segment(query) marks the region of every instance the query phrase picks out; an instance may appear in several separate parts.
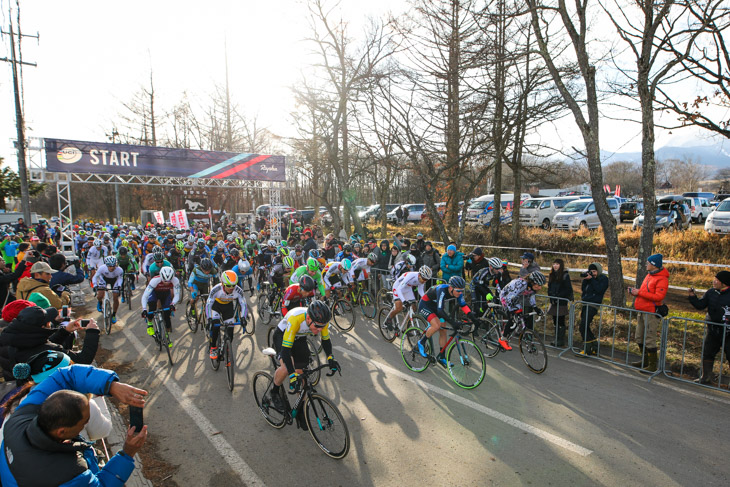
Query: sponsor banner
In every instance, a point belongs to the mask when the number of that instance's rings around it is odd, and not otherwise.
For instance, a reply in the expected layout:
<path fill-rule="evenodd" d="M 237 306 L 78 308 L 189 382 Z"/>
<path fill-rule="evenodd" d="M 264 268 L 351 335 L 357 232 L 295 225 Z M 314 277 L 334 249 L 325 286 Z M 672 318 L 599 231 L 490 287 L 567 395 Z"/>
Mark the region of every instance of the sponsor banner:
<path fill-rule="evenodd" d="M 53 172 L 61 172 L 155 176 L 218 179 L 230 179 L 272 181 L 285 181 L 285 156 L 208 151 L 92 142 L 45 138 L 46 170 Z"/>
<path fill-rule="evenodd" d="M 175 227 L 179 229 L 185 230 L 189 229 L 188 219 L 185 210 L 179 210 L 170 213 L 170 223 Z"/>
<path fill-rule="evenodd" d="M 155 219 L 157 223 L 162 225 L 163 224 L 165 223 L 164 216 L 162 211 L 155 211 L 153 214 Z"/>

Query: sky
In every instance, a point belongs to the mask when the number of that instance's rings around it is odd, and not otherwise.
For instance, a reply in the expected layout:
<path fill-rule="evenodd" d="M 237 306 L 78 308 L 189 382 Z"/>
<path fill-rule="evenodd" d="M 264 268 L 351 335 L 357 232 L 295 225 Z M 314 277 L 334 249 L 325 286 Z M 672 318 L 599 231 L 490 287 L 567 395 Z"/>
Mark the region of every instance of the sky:
<path fill-rule="evenodd" d="M 305 40 L 309 33 L 307 9 L 304 1 L 284 0 L 273 2 L 244 0 L 172 1 L 168 0 L 111 2 L 95 0 L 22 0 L 21 19 L 24 34 L 40 33 L 40 40 L 28 39 L 23 40 L 23 59 L 39 66 L 24 68 L 24 94 L 27 136 L 104 141 L 123 111 L 122 104 L 148 83 L 152 69 L 158 107 L 170 107 L 186 92 L 191 99 L 205 104 L 216 82 L 223 86 L 225 73 L 224 47 L 227 43 L 231 95 L 246 114 L 256 114 L 261 124 L 281 136 L 293 136 L 290 114 L 295 104 L 289 88 L 296 84 L 311 61 L 312 45 Z M 11 70 L 9 63 L 0 63 L 0 156 L 15 170 L 17 163 L 11 140 L 16 137 Z M 403 8 L 402 0 L 342 0 L 343 15 L 355 32 L 362 30 L 368 15 L 380 16 L 392 8 Z M 639 150 L 639 125 L 606 121 L 601 126 L 603 150 L 623 152 Z M 658 133 L 656 146 L 710 143 L 694 130 Z M 568 119 L 557 126 L 556 133 L 565 147 L 571 146 L 579 135 L 572 121 Z M 7 31 L 9 0 L 0 0 L 0 20 Z M 10 57 L 8 35 L 0 45 L 0 57 Z M 553 138 L 552 129 L 546 127 L 543 137 Z"/>

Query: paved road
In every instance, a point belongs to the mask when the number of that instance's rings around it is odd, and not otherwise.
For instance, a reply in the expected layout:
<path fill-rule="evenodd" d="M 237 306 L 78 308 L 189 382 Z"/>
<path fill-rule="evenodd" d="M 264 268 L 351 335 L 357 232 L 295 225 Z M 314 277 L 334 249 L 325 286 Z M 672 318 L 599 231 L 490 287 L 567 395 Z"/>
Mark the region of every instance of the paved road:
<path fill-rule="evenodd" d="M 158 352 L 141 324 L 138 290 L 133 312 L 120 308 L 120 321 L 109 336 L 102 336 L 102 346 L 114 351 L 114 361 L 133 366 L 124 379 L 152 391 L 144 416 L 166 462 L 180 466 L 173 478 L 179 485 L 385 485 L 420 486 L 426 482 L 435 485 L 729 485 L 730 471 L 727 460 L 730 395 L 702 391 L 660 378 L 649 384 L 644 376 L 584 359 L 550 357 L 546 373 L 534 376 L 523 364 L 517 350 L 489 360 L 486 380 L 474 391 L 460 390 L 438 366 L 416 375 L 404 367 L 396 344 L 385 343 L 376 329 L 360 316 L 352 333 L 334 335 L 335 353 L 343 368 L 342 377 L 324 378 L 318 389 L 337 403 L 349 426 L 352 443 L 350 454 L 343 460 L 331 460 L 319 451 L 309 434 L 291 426 L 277 431 L 266 424 L 255 406 L 250 381 L 254 372 L 270 366 L 259 350 L 265 345 L 266 328 L 258 324 L 254 339 L 236 334 L 238 355 L 236 385 L 232 394 L 227 389 L 225 371 L 212 371 L 201 332 L 191 334 L 178 311 L 175 321 L 174 367 L 168 367 L 165 352 Z"/>

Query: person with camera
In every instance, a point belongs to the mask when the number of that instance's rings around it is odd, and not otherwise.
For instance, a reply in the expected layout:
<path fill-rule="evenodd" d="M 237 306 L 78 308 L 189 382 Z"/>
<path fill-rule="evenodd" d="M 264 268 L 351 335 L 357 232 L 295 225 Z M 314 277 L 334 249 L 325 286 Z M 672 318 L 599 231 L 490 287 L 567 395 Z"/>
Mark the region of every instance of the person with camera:
<path fill-rule="evenodd" d="M 688 295 L 689 301 L 697 310 L 707 309 L 706 319 L 707 323 L 706 337 L 703 345 L 701 377 L 694 381 L 701 384 L 711 384 L 715 358 L 718 352 L 723 349 L 725 359 L 730 361 L 730 271 L 719 271 L 713 280 L 712 287 L 705 293 L 701 299 L 697 297 L 694 288 L 690 288 Z"/>
<path fill-rule="evenodd" d="M 598 312 L 599 308 L 585 303 L 593 303 L 600 305 L 609 286 L 609 281 L 607 276 L 603 275 L 601 263 L 594 262 L 588 266 L 587 271 L 579 275 L 582 279 L 581 288 L 581 299 L 584 303 L 582 307 L 579 324 L 579 328 L 584 344 L 583 349 L 580 353 L 583 355 L 597 355 L 598 349 L 597 339 L 591 330 L 591 324 L 595 316 Z"/>
<path fill-rule="evenodd" d="M 638 311 L 644 311 L 639 315 L 635 338 L 641 352 L 641 360 L 629 364 L 648 372 L 656 372 L 658 365 L 658 355 L 657 332 L 660 328 L 662 318 L 656 314 L 661 314 L 658 308 L 662 306 L 668 290 L 668 270 L 662 266 L 663 258 L 661 254 L 654 254 L 647 259 L 646 268 L 648 272 L 639 288 L 628 287 L 628 292 L 635 297 L 634 308 Z"/>
<path fill-rule="evenodd" d="M 64 291 L 57 295 L 50 287 L 50 282 L 53 274 L 57 272 L 51 268 L 49 264 L 45 262 L 35 262 L 30 269 L 30 277 L 22 278 L 17 287 L 17 294 L 19 299 L 27 299 L 32 293 L 37 292 L 44 295 L 49 301 L 53 307 L 59 309 L 70 302 L 70 296 L 68 292 Z"/>

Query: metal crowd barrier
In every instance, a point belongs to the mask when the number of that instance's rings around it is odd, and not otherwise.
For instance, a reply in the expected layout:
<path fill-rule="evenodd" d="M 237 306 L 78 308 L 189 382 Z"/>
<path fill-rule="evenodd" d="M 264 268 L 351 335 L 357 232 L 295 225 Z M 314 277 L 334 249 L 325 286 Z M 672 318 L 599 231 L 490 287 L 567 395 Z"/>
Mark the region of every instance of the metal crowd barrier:
<path fill-rule="evenodd" d="M 542 339 L 546 347 L 558 350 L 565 350 L 569 349 L 571 345 L 570 338 L 570 331 L 572 327 L 574 308 L 571 301 L 566 298 L 551 297 L 544 295 L 535 295 L 536 304 L 544 313 L 543 319 L 533 325 L 533 329 L 540 333 Z M 563 315 L 565 328 L 564 333 L 563 344 L 559 345 L 557 341 L 558 337 L 558 326 L 557 317 Z"/>
<path fill-rule="evenodd" d="M 694 384 L 713 389 L 728 392 L 728 384 L 730 377 L 730 370 L 724 362 L 729 359 L 726 347 L 730 347 L 729 337 L 730 325 L 679 317 L 668 317 L 665 332 L 662 361 L 663 374 L 670 379 Z M 703 373 L 703 357 L 706 347 L 717 347 L 718 339 L 720 345 L 713 358 L 711 371 L 707 371 L 711 378 L 709 384 L 694 383 L 694 379 L 701 377 Z M 715 375 L 714 371 L 719 369 L 719 374 Z"/>

